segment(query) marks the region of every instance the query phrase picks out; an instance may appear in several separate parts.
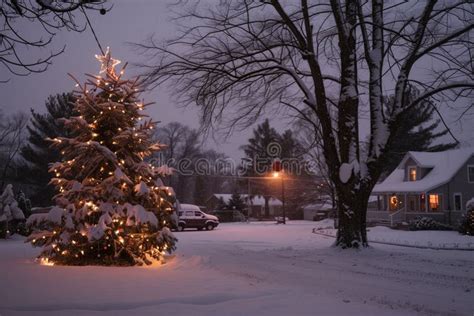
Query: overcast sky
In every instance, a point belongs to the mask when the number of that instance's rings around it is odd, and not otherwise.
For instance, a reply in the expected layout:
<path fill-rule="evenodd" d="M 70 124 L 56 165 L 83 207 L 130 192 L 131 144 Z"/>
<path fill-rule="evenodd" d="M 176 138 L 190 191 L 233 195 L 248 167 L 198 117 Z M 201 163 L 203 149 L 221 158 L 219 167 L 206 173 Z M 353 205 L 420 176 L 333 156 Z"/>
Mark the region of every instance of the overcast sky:
<path fill-rule="evenodd" d="M 83 33 L 78 33 L 62 31 L 55 37 L 53 46 L 49 46 L 43 53 L 47 56 L 48 51 L 66 45 L 66 51 L 54 59 L 53 63 L 46 72 L 25 77 L 10 76 L 10 82 L 0 85 L 0 106 L 5 112 L 10 113 L 20 110 L 27 112 L 31 107 L 40 112 L 44 112 L 44 102 L 49 95 L 70 91 L 74 88 L 74 83 L 66 74 L 71 73 L 81 80 L 84 73 L 96 74 L 99 70 L 99 64 L 93 56 L 99 53 L 99 49 L 89 29 Z M 138 0 L 130 1 L 113 1 L 113 9 L 103 16 L 96 12 L 89 12 L 90 18 L 101 43 L 105 47 L 110 46 L 114 57 L 123 61 L 136 62 L 141 60 L 137 52 L 127 42 L 141 42 L 154 33 L 156 39 L 163 40 L 175 34 L 175 26 L 170 20 L 171 14 L 166 1 Z M 165 87 L 161 87 L 143 95 L 146 101 L 152 101 L 156 102 L 148 112 L 155 119 L 165 124 L 173 121 L 177 121 L 194 128 L 199 127 L 197 107 L 189 107 L 185 109 L 179 108 L 173 103 L 171 90 Z M 229 139 L 216 142 L 209 137 L 207 147 L 216 149 L 234 158 L 238 159 L 241 155 L 239 148 L 251 135 L 251 128 L 243 132 L 235 132 Z M 474 145 L 474 136 L 473 112 L 455 125 L 453 122 L 457 115 L 449 110 L 445 115 L 457 137 L 466 145 Z M 31 24 L 20 24 L 21 30 L 32 38 L 39 34 Z M 290 127 L 288 123 L 279 118 L 270 117 L 274 125 L 280 130 Z M 0 79 L 5 79 L 5 69 L 0 67 Z M 130 66 L 126 73 L 131 75 L 137 72 Z M 37 57 L 38 51 L 34 50 L 32 56 Z"/>
<path fill-rule="evenodd" d="M 91 33 L 89 29 L 83 33 L 78 33 L 62 31 L 55 37 L 54 44 L 42 51 L 43 57 L 48 55 L 48 52 L 66 45 L 66 51 L 54 59 L 52 64 L 46 72 L 22 77 L 7 75 L 10 80 L 7 84 L 0 84 L 0 106 L 7 114 L 20 110 L 28 112 L 31 107 L 40 112 L 45 112 L 44 102 L 49 95 L 74 90 L 74 83 L 66 73 L 74 74 L 79 80 L 84 79 L 83 73 L 97 74 L 99 70 L 99 64 L 93 55 L 101 53 Z M 166 1 L 139 0 L 129 1 L 114 1 L 112 10 L 103 16 L 96 12 L 88 13 L 95 30 L 103 47 L 110 46 L 113 56 L 123 62 L 137 62 L 141 60 L 138 54 L 128 42 L 142 42 L 150 35 L 154 34 L 156 39 L 167 39 L 175 32 L 175 26 L 170 20 L 171 14 Z M 196 107 L 180 108 L 175 105 L 172 100 L 172 91 L 166 87 L 160 87 L 151 92 L 143 94 L 144 100 L 157 103 L 149 107 L 149 114 L 154 119 L 162 122 L 160 126 L 173 121 L 177 121 L 194 128 L 199 128 L 198 111 Z M 206 148 L 214 148 L 238 160 L 242 154 L 239 148 L 251 135 L 251 129 L 243 132 L 236 132 L 228 139 L 216 142 L 209 136 Z M 32 24 L 21 24 L 21 30 L 31 38 L 38 38 L 38 34 Z M 138 71 L 132 67 L 128 66 L 126 72 L 129 76 Z M 1 78 L 5 79 L 6 72 L 1 68 Z M 39 51 L 35 50 L 32 56 L 36 59 Z"/>

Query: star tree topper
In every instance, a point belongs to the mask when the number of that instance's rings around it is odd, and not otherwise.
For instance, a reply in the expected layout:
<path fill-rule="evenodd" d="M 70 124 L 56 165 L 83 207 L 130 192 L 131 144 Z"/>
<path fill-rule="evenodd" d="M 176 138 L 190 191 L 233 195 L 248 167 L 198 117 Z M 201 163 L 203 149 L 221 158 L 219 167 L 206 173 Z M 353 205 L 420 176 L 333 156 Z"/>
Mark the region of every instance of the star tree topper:
<path fill-rule="evenodd" d="M 112 58 L 111 55 L 110 49 L 108 46 L 105 55 L 95 55 L 96 59 L 101 63 L 101 68 L 100 73 L 104 73 L 105 72 L 109 75 L 115 78 L 117 77 L 115 70 L 115 66 L 117 66 L 122 61 Z"/>

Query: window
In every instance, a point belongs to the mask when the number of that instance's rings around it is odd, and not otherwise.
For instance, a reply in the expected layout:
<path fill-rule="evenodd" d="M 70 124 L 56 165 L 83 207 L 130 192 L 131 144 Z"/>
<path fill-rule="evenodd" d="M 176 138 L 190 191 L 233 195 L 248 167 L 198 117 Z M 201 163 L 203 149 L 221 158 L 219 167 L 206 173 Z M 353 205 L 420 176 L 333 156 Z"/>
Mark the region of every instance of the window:
<path fill-rule="evenodd" d="M 461 193 L 455 193 L 454 196 L 454 209 L 455 211 L 459 211 L 462 210 L 462 197 Z"/>
<path fill-rule="evenodd" d="M 470 183 L 474 183 L 474 165 L 469 165 L 467 166 L 468 170 L 468 182 Z"/>
<path fill-rule="evenodd" d="M 409 181 L 416 181 L 417 179 L 417 168 L 415 167 L 409 167 Z"/>
<path fill-rule="evenodd" d="M 183 216 L 183 212 L 178 212 L 178 216 L 181 217 Z"/>
<path fill-rule="evenodd" d="M 433 211 L 438 211 L 440 207 L 440 196 L 437 194 L 430 194 L 429 197 L 429 202 L 430 210 Z"/>
<path fill-rule="evenodd" d="M 185 214 L 186 217 L 193 217 L 194 216 L 194 212 L 192 211 L 186 211 Z"/>
<path fill-rule="evenodd" d="M 197 211 L 195 211 L 194 214 L 195 216 L 199 217 L 203 215 L 201 212 Z"/>

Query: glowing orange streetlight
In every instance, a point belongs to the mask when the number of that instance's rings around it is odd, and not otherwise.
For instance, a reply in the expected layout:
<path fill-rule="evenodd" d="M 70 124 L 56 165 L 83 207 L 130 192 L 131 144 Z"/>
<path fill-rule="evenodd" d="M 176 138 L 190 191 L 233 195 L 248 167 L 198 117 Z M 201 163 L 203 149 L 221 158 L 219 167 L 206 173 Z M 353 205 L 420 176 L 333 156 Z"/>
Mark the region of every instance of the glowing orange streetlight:
<path fill-rule="evenodd" d="M 282 206 L 282 211 L 283 219 L 282 217 L 281 223 L 286 224 L 285 200 L 285 199 L 284 178 L 282 174 L 283 171 L 281 161 L 277 159 L 273 161 L 272 166 L 273 173 L 272 174 L 273 178 L 281 178 L 281 186 Z M 280 223 L 280 221 L 277 221 L 277 223 Z"/>

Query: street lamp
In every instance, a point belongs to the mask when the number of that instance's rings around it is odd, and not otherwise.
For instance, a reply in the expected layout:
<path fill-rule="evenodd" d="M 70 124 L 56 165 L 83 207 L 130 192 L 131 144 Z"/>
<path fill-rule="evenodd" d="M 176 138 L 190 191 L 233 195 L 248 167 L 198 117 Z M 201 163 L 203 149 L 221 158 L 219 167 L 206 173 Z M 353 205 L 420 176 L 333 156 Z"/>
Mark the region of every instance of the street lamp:
<path fill-rule="evenodd" d="M 282 206 L 282 212 L 283 218 L 281 222 L 281 223 L 286 224 L 285 200 L 285 193 L 284 182 L 283 171 L 281 167 L 281 161 L 277 160 L 273 162 L 273 167 L 272 165 L 273 172 L 272 174 L 273 178 L 281 178 L 281 186 Z M 277 221 L 278 224 L 281 221 Z"/>

